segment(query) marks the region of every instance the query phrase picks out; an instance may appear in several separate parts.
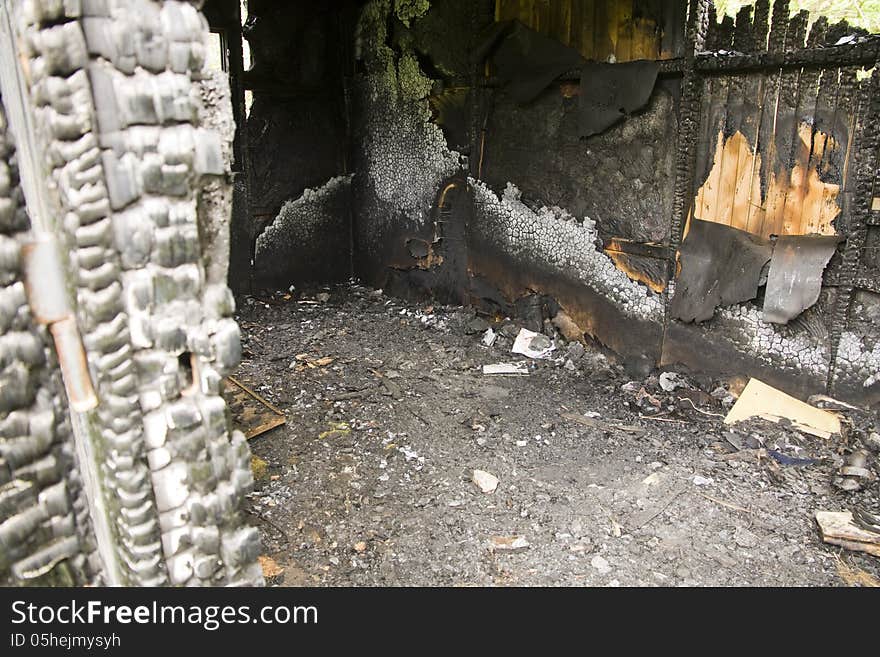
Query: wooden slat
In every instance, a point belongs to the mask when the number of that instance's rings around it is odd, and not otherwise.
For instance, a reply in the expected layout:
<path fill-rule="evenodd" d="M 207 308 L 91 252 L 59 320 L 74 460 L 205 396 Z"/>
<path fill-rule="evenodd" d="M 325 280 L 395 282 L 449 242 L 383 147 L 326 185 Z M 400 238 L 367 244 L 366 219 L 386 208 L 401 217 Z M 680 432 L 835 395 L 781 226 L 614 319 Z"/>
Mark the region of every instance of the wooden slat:
<path fill-rule="evenodd" d="M 805 118 L 810 121 L 809 154 L 804 166 L 808 176 L 818 176 L 818 165 L 824 151 L 828 144 L 827 136 L 820 132 L 816 123 L 823 104 L 822 96 L 828 91 L 823 88 L 823 72 L 819 70 L 805 70 L 803 76 L 803 87 L 813 97 L 814 101 Z M 808 211 L 813 204 L 807 201 L 801 203 L 801 215 L 797 220 L 804 234 L 820 233 L 820 213 Z M 824 36 L 827 29 L 827 18 L 819 17 L 812 26 L 807 44 L 811 47 L 819 47 L 824 41 Z"/>
<path fill-rule="evenodd" d="M 757 109 L 754 115 L 748 119 L 752 122 L 748 127 L 747 134 L 755 148 L 756 156 L 751 159 L 748 177 L 747 219 L 745 229 L 749 232 L 757 232 L 763 220 L 764 211 L 761 184 L 760 132 L 765 110 L 764 102 L 765 96 L 765 90 L 769 82 L 765 75 L 751 76 L 757 79 L 757 84 L 749 89 L 754 91 L 757 102 Z"/>
<path fill-rule="evenodd" d="M 615 47 L 615 59 L 620 62 L 630 61 L 632 57 L 633 33 L 633 0 L 617 0 L 616 7 L 616 17 L 617 40 Z"/>
<path fill-rule="evenodd" d="M 613 18 L 613 14 L 609 12 L 609 8 L 608 3 L 601 0 L 597 0 L 594 4 L 594 24 L 593 28 L 594 50 L 593 54 L 594 58 L 601 61 L 605 61 L 610 54 L 614 52 L 614 45 L 609 27 L 610 22 Z M 616 31 L 615 29 L 614 39 L 616 42 Z"/>
<path fill-rule="evenodd" d="M 656 59 L 660 57 L 662 36 L 658 26 L 663 24 L 663 12 L 668 8 L 661 0 L 496 0 L 496 21 L 516 19 L 535 30 L 579 50 L 585 58 L 606 61 L 612 54 L 619 63 L 636 59 Z"/>
<path fill-rule="evenodd" d="M 578 7 L 581 23 L 576 27 L 573 26 L 573 31 L 577 31 L 580 35 L 580 51 L 585 58 L 592 59 L 601 60 L 603 56 L 598 52 L 599 47 L 596 35 L 596 3 L 586 2 L 582 0 L 573 0 L 573 4 Z"/>
<path fill-rule="evenodd" d="M 532 0 L 532 6 L 533 26 L 536 31 L 549 36 L 559 36 L 551 33 L 550 13 L 549 0 Z"/>
<path fill-rule="evenodd" d="M 730 181 L 731 175 L 731 166 L 733 166 L 733 175 L 735 175 L 736 161 L 736 153 L 739 149 L 737 144 L 733 144 L 731 148 L 727 149 L 725 139 L 725 129 L 727 125 L 728 113 L 727 111 L 731 85 L 729 79 L 724 86 L 723 115 L 719 123 L 719 144 L 721 144 L 720 160 L 716 161 L 718 175 L 714 191 L 714 221 L 730 226 L 730 212 L 727 207 L 726 199 L 730 197 L 730 204 L 732 208 L 732 197 Z"/>
<path fill-rule="evenodd" d="M 511 20 L 519 17 L 519 0 L 496 0 L 496 21 L 500 22 L 502 21 Z"/>
<path fill-rule="evenodd" d="M 571 39 L 571 30 L 572 0 L 560 0 L 551 2 L 549 6 L 550 18 L 549 22 L 550 26 L 550 33 L 564 43 L 569 46 L 573 45 Z"/>
<path fill-rule="evenodd" d="M 780 234 L 790 235 L 801 234 L 800 227 L 796 223 L 801 216 L 802 196 L 808 186 L 805 169 L 809 156 L 809 125 L 805 130 L 801 120 L 804 106 L 815 99 L 805 99 L 804 79 L 809 73 L 803 70 L 783 74 L 783 99 L 786 103 L 794 120 L 788 135 L 788 151 L 784 165 L 788 178 L 781 209 L 781 217 L 777 219 L 777 225 L 781 224 Z M 787 51 L 804 48 L 809 12 L 801 11 L 790 19 L 785 45 Z"/>

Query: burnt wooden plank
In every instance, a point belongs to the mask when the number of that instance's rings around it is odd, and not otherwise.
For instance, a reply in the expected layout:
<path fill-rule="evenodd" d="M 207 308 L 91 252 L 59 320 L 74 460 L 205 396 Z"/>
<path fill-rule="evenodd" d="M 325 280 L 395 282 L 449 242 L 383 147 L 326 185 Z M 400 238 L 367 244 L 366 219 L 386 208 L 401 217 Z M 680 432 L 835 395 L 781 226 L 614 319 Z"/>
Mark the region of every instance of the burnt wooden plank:
<path fill-rule="evenodd" d="M 761 137 L 761 131 L 766 112 L 765 103 L 767 89 L 771 87 L 771 80 L 765 74 L 750 74 L 749 81 L 748 96 L 754 100 L 753 110 L 749 112 L 743 124 L 743 134 L 752 146 L 754 154 L 749 164 L 749 172 L 743 177 L 748 187 L 748 191 L 746 200 L 747 214 L 745 229 L 750 232 L 759 232 L 764 212 L 764 190 L 761 185 L 761 147 L 764 142 Z"/>
<path fill-rule="evenodd" d="M 774 233 L 780 235 L 797 235 L 803 233 L 799 224 L 802 213 L 802 197 L 798 185 L 805 183 L 795 175 L 796 168 L 805 169 L 809 158 L 809 149 L 804 147 L 802 114 L 806 105 L 815 104 L 815 96 L 808 97 L 809 90 L 803 84 L 808 73 L 800 69 L 783 72 L 779 106 L 785 111 L 784 120 L 778 124 L 776 136 L 779 158 L 775 164 L 777 179 L 781 183 L 776 214 L 770 216 L 774 221 Z M 803 49 L 809 16 L 808 12 L 802 11 L 791 18 L 785 42 L 786 50 Z"/>
<path fill-rule="evenodd" d="M 670 272 L 674 272 L 676 266 L 675 255 L 681 243 L 685 226 L 694 206 L 694 179 L 696 163 L 695 143 L 700 125 L 700 112 L 702 104 L 703 81 L 694 68 L 696 54 L 704 49 L 708 25 L 710 3 L 706 0 L 691 0 L 682 65 L 681 99 L 679 105 L 679 123 L 675 167 L 675 184 L 669 234 L 670 256 L 668 267 Z M 660 350 L 663 354 L 671 319 L 669 289 L 668 285 L 663 295 L 664 302 L 663 343 Z"/>
<path fill-rule="evenodd" d="M 704 46 L 706 51 L 717 51 L 721 49 L 720 28 L 717 15 L 717 11 L 714 3 L 710 3 L 708 10 L 708 24 L 706 37 Z"/>
<path fill-rule="evenodd" d="M 782 209 L 785 201 L 785 180 L 790 179 L 790 169 L 787 165 L 797 124 L 796 111 L 798 82 L 801 70 L 797 69 L 781 70 L 776 75 L 775 96 L 769 107 L 773 108 L 770 125 L 765 123 L 760 152 L 762 156 L 762 182 L 765 198 L 765 212 L 759 233 L 764 235 L 784 233 Z M 769 42 L 770 52 L 784 51 L 789 43 L 788 32 L 792 29 L 793 20 L 788 17 L 787 0 L 782 0 L 774 6 Z"/>
<path fill-rule="evenodd" d="M 736 153 L 736 159 L 732 161 L 733 171 L 726 174 L 732 183 L 725 192 L 729 195 L 724 207 L 729 206 L 729 225 L 741 230 L 747 230 L 749 222 L 748 194 L 754 157 L 749 149 L 739 148 Z M 732 77 L 727 105 L 728 113 L 725 129 L 725 137 L 730 137 L 739 133 L 744 136 L 750 149 L 754 149 L 754 141 L 750 140 L 745 124 L 749 121 L 748 117 L 753 113 L 753 89 L 747 76 L 738 75 Z M 734 49 L 742 51 L 752 50 L 752 8 L 744 5 L 737 14 L 734 36 Z"/>
<path fill-rule="evenodd" d="M 616 4 L 616 28 L 617 40 L 615 46 L 615 53 L 616 61 L 621 62 L 626 62 L 632 60 L 633 42 L 634 38 L 633 21 L 633 0 L 619 0 Z"/>
<path fill-rule="evenodd" d="M 837 369 L 835 365 L 841 336 L 847 325 L 857 278 L 860 270 L 863 250 L 867 237 L 868 225 L 872 212 L 874 179 L 877 169 L 880 144 L 880 78 L 880 70 L 875 66 L 871 78 L 863 81 L 859 88 L 859 103 L 854 140 L 855 144 L 854 159 L 852 175 L 855 181 L 855 192 L 849 200 L 850 213 L 842 264 L 838 271 L 844 285 L 839 290 L 834 310 L 830 335 L 832 358 L 832 365 L 829 375 L 829 386 L 833 390 L 837 384 L 835 373 Z"/>
<path fill-rule="evenodd" d="M 712 4 L 706 0 L 691 0 L 687 29 L 685 52 L 682 61 L 682 94 L 680 102 L 678 139 L 675 170 L 675 190 L 673 198 L 673 209 L 670 227 L 670 244 L 673 254 L 677 249 L 683 236 L 683 231 L 694 202 L 694 174 L 696 166 L 696 150 L 694 146 L 699 128 L 702 103 L 703 84 L 694 67 L 697 53 L 703 50 L 708 29 L 709 8 Z"/>
<path fill-rule="evenodd" d="M 752 7 L 749 5 L 744 5 L 738 10 L 735 20 L 735 24 L 733 36 L 733 50 L 739 52 L 748 53 L 754 50 L 752 30 Z"/>
<path fill-rule="evenodd" d="M 631 59 L 657 59 L 662 57 L 663 41 L 662 31 L 664 27 L 663 18 L 663 7 L 660 0 L 633 0 L 632 20 L 633 26 L 633 39 Z"/>
<path fill-rule="evenodd" d="M 702 98 L 702 107 L 699 114 L 700 122 L 694 146 L 696 153 L 693 187 L 690 192 L 695 198 L 693 217 L 702 218 L 701 209 L 706 201 L 705 183 L 712 168 L 718 132 L 711 110 L 716 91 L 716 83 L 721 79 L 709 77 L 701 81 L 703 85 Z"/>
<path fill-rule="evenodd" d="M 600 0 L 594 3 L 593 42 L 594 40 L 594 59 L 601 61 L 607 61 L 609 56 L 614 52 L 614 43 L 611 36 L 610 24 L 615 17 L 611 12 L 608 3 Z"/>
<path fill-rule="evenodd" d="M 752 38 L 756 54 L 766 52 L 768 45 L 769 28 L 770 4 L 769 0 L 756 0 L 752 27 L 753 33 Z"/>
<path fill-rule="evenodd" d="M 785 37 L 789 24 L 789 0 L 775 0 L 773 4 L 772 15 L 768 39 L 768 51 L 771 53 L 779 53 L 785 51 Z"/>
<path fill-rule="evenodd" d="M 818 171 L 825 149 L 832 145 L 829 142 L 829 133 L 821 131 L 819 115 L 822 111 L 823 104 L 827 104 L 823 97 L 835 86 L 828 84 L 822 84 L 824 71 L 816 69 L 805 69 L 802 73 L 802 88 L 812 93 L 814 100 L 811 108 L 805 105 L 804 120 L 810 127 L 809 153 L 804 164 L 805 175 L 812 176 L 814 171 Z M 803 203 L 801 209 L 799 223 L 804 234 L 816 233 L 820 232 L 818 216 L 813 213 L 808 212 L 809 204 Z M 827 27 L 827 20 L 824 16 L 818 18 L 813 24 L 807 41 L 809 47 L 818 47 L 823 41 Z"/>
<path fill-rule="evenodd" d="M 717 49 L 720 50 L 730 51 L 733 45 L 734 21 L 733 17 L 726 15 L 724 15 L 717 29 L 716 40 Z"/>
<path fill-rule="evenodd" d="M 581 47 L 581 52 L 585 57 L 598 60 L 603 58 L 598 49 L 598 44 L 596 32 L 596 12 L 595 3 L 582 0 L 574 0 L 574 4 L 578 9 L 580 16 L 579 30 Z"/>
<path fill-rule="evenodd" d="M 567 45 L 573 45 L 571 41 L 571 12 L 573 4 L 573 0 L 562 0 L 557 2 L 551 2 L 548 7 L 550 31 L 554 36 Z"/>
<path fill-rule="evenodd" d="M 746 54 L 736 53 L 721 55 L 710 53 L 702 53 L 697 59 L 696 68 L 705 74 L 725 74 L 739 71 L 776 69 L 784 68 L 822 67 L 865 65 L 872 66 L 880 51 L 880 36 L 870 35 L 855 42 L 819 48 L 802 48 L 786 51 L 773 51 L 773 41 L 769 42 L 772 49 L 765 53 Z"/>

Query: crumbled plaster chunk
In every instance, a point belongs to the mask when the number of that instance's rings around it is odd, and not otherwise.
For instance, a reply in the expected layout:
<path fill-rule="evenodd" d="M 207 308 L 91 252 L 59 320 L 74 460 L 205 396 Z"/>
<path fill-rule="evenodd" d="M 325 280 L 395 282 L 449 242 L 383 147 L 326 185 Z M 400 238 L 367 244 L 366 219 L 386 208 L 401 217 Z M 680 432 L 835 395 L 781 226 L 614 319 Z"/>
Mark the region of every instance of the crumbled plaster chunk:
<path fill-rule="evenodd" d="M 643 320 L 659 322 L 663 320 L 663 306 L 661 298 L 650 293 L 647 288 L 631 280 L 603 253 L 597 250 L 598 233 L 595 222 L 586 217 L 581 223 L 563 209 L 543 207 L 536 213 L 522 203 L 520 191 L 509 182 L 501 199 L 482 182 L 471 178 L 470 183 L 474 189 L 477 211 L 483 213 L 487 232 L 491 233 L 505 251 L 515 258 L 545 263 L 549 269 L 582 282 L 595 292 L 606 297 L 628 316 Z"/>

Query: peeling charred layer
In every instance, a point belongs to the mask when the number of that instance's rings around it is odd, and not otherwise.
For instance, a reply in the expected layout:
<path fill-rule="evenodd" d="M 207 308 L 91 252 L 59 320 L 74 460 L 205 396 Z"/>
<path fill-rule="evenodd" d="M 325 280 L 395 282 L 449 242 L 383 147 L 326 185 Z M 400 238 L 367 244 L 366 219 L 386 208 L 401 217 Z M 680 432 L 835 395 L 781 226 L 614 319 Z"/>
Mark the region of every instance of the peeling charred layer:
<path fill-rule="evenodd" d="M 561 307 L 589 336 L 621 356 L 630 364 L 637 366 L 649 365 L 648 370 L 659 361 L 662 332 L 662 324 L 625 316 L 610 300 L 590 289 L 581 282 L 547 270 L 540 263 L 517 260 L 496 245 L 484 239 L 472 238 L 469 254 L 469 272 L 472 277 L 477 277 L 497 288 L 509 306 L 514 306 L 517 299 L 529 294 L 539 293 L 553 298 Z"/>
<path fill-rule="evenodd" d="M 826 392 L 825 377 L 791 368 L 784 368 L 773 362 L 771 353 L 761 358 L 748 355 L 730 339 L 717 330 L 709 335 L 695 325 L 672 322 L 666 332 L 660 365 L 664 367 L 683 366 L 696 373 L 712 375 L 743 375 L 758 378 L 793 395 L 805 399 L 813 394 Z"/>

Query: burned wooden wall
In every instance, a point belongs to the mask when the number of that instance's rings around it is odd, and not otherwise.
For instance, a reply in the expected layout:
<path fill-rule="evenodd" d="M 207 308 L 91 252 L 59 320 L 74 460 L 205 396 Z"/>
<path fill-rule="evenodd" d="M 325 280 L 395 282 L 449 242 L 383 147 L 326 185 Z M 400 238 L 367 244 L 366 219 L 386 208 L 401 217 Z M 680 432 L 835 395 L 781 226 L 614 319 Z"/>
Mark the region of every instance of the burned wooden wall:
<path fill-rule="evenodd" d="M 697 179 L 706 179 L 696 194 L 695 218 L 722 223 L 763 236 L 780 235 L 836 234 L 835 224 L 841 213 L 853 132 L 856 107 L 853 96 L 860 66 L 829 66 L 736 73 L 729 75 L 707 75 L 703 82 Z M 743 51 L 754 54 L 792 52 L 808 48 L 816 50 L 833 45 L 844 30 L 841 26 L 830 26 L 822 16 L 807 31 L 807 12 L 789 18 L 776 13 L 775 20 L 785 22 L 769 31 L 769 3 L 764 0 L 754 7 L 744 6 L 733 23 L 711 23 L 706 45 L 714 50 Z"/>
<path fill-rule="evenodd" d="M 697 54 L 685 74 L 691 86 L 682 110 L 700 118 L 679 138 L 679 200 L 672 237 L 686 237 L 693 219 L 721 224 L 763 240 L 773 253 L 790 251 L 793 238 L 806 248 L 826 249 L 839 245 L 813 263 L 817 300 L 785 326 L 776 325 L 768 306 L 781 305 L 768 297 L 776 293 L 772 279 L 757 291 L 753 300 L 717 311 L 712 320 L 695 326 L 668 316 L 663 362 L 682 362 L 705 370 L 718 364 L 759 373 L 778 384 L 805 393 L 830 387 L 845 395 L 880 398 L 875 379 L 878 369 L 877 326 L 863 318 L 876 312 L 876 269 L 870 270 L 870 250 L 864 247 L 870 228 L 877 145 L 876 130 L 877 38 L 843 23 L 830 26 L 823 16 L 811 21 L 806 11 L 790 15 L 788 2 L 760 0 L 753 6 L 743 7 L 735 17 L 717 18 L 709 4 L 705 28 L 698 33 Z M 794 267 L 807 267 L 811 259 L 792 251 L 785 254 Z M 820 236 L 839 236 L 823 243 Z M 706 351 L 693 349 L 702 342 Z"/>
<path fill-rule="evenodd" d="M 220 44 L 226 48 L 226 67 L 229 78 L 233 116 L 236 125 L 233 146 L 233 201 L 229 227 L 230 241 L 228 274 L 230 287 L 237 292 L 248 290 L 252 256 L 252 230 L 248 207 L 248 179 L 246 161 L 246 113 L 243 77 L 244 73 L 241 8 L 238 0 L 215 0 L 202 8 L 212 30 L 220 34 Z"/>
<path fill-rule="evenodd" d="M 877 39 L 849 26 L 789 12 L 788 3 L 761 1 L 719 21 L 710 2 L 694 0 L 681 55 L 662 63 L 660 77 L 647 107 L 599 136 L 578 139 L 573 117 L 577 106 L 577 81 L 562 79 L 525 107 L 495 90 L 481 146 L 477 211 L 473 220 L 471 272 L 514 296 L 536 292 L 554 297 L 597 340 L 626 356 L 705 371 L 750 373 L 801 395 L 829 389 L 854 397 L 880 399 L 880 349 L 878 345 L 877 248 L 880 244 L 873 207 L 876 148 L 876 77 Z M 569 22 L 573 3 L 501 2 L 495 18 L 514 18 L 596 57 L 618 56 L 607 40 L 598 52 L 573 35 Z M 721 239 L 710 266 L 695 274 L 685 266 L 706 257 L 695 236 L 681 248 L 695 220 L 723 225 L 727 231 L 700 232 Z M 594 239 L 628 280 L 620 280 L 596 260 L 589 242 Z M 705 305 L 710 288 L 729 286 L 707 308 L 681 308 L 689 293 Z M 740 246 L 752 239 L 763 256 L 745 260 Z M 627 17 L 625 7 L 610 15 Z"/>
<path fill-rule="evenodd" d="M 333 215 L 350 192 L 353 220 L 348 248 L 359 276 L 394 293 L 468 302 L 502 314 L 564 309 L 592 337 L 644 371 L 658 364 L 758 375 L 797 394 L 831 389 L 852 397 L 880 399 L 879 285 L 880 193 L 875 193 L 878 116 L 878 38 L 846 25 L 790 14 L 787 0 L 761 1 L 720 22 L 708 0 L 672 0 L 532 1 L 506 0 L 411 2 L 370 0 L 358 8 L 351 69 L 342 79 L 347 165 L 326 187 L 295 197 L 314 161 L 298 163 L 304 152 L 285 140 L 257 177 L 260 204 L 294 200 L 273 232 L 278 253 L 294 257 L 301 253 L 286 227 L 329 207 Z M 584 105 L 595 102 L 590 76 L 605 76 L 613 89 L 644 85 L 644 98 L 601 129 L 584 131 Z M 518 86 L 516 60 L 488 54 L 499 39 L 512 38 L 507 26 L 548 55 L 544 63 L 521 58 L 531 78 Z M 288 89 L 267 86 L 276 107 Z M 651 76 L 633 78 L 645 63 L 623 63 L 647 58 Z M 777 290 L 789 283 L 799 288 L 782 300 Z M 271 186 L 280 182 L 290 193 L 275 196 Z M 730 289 L 706 293 L 715 281 Z"/>

